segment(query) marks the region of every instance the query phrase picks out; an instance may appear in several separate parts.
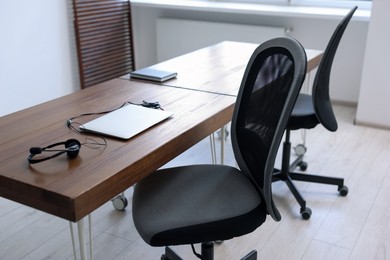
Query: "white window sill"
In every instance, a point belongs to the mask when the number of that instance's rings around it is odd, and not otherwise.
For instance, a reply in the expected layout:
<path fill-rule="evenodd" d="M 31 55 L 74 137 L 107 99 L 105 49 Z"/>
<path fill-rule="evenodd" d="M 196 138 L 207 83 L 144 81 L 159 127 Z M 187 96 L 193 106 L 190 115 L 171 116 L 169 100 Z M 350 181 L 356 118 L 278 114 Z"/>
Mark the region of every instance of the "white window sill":
<path fill-rule="evenodd" d="M 292 17 L 332 19 L 340 19 L 345 16 L 349 9 L 317 7 L 293 6 L 282 6 L 268 5 L 244 3 L 213 2 L 210 1 L 198 0 L 130 0 L 133 6 L 148 7 L 166 9 L 201 11 L 232 13 L 237 13 L 260 15 L 266 15 Z M 370 17 L 371 11 L 369 10 L 360 10 L 358 9 L 353 16 L 353 20 L 368 21 Z"/>

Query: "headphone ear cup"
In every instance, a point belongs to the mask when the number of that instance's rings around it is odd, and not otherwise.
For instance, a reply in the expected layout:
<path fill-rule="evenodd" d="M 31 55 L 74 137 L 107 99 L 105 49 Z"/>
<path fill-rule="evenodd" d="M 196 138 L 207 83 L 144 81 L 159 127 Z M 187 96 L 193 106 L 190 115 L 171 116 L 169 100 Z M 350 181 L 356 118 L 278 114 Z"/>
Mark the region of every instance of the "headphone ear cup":
<path fill-rule="evenodd" d="M 66 141 L 65 144 L 66 151 L 69 158 L 72 159 L 78 156 L 81 147 L 81 143 L 78 140 L 74 139 L 70 139 Z"/>

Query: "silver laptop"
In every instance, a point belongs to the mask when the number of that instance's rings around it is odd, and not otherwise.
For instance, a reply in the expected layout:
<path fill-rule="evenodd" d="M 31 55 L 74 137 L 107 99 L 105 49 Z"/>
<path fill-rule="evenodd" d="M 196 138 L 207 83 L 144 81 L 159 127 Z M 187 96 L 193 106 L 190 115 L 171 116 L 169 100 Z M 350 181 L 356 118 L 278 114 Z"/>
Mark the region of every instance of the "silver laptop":
<path fill-rule="evenodd" d="M 138 134 L 173 115 L 171 112 L 130 104 L 121 108 L 95 119 L 81 126 L 80 129 L 84 132 L 106 135 L 122 139 L 129 139 Z"/>

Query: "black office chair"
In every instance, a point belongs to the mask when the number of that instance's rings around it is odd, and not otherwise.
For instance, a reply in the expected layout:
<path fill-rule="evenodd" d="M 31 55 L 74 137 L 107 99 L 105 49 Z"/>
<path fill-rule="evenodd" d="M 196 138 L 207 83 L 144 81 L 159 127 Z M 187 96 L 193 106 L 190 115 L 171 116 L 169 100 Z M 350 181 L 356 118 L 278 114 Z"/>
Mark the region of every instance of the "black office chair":
<path fill-rule="evenodd" d="M 312 213 L 311 209 L 306 206 L 306 202 L 295 186 L 293 180 L 336 185 L 341 196 L 346 196 L 348 193 L 348 189 L 344 184 L 344 180 L 340 178 L 329 177 L 299 173 L 294 171 L 298 166 L 304 172 L 307 168 L 307 163 L 303 161 L 304 152 L 300 154 L 292 164 L 290 164 L 291 143 L 290 142 L 290 131 L 301 129 L 310 129 L 321 123 L 328 131 L 336 131 L 338 126 L 332 107 L 329 96 L 329 81 L 332 64 L 339 42 L 345 30 L 357 7 L 353 7 L 338 25 L 331 38 L 325 50 L 324 54 L 317 71 L 313 85 L 312 95 L 300 94 L 295 105 L 290 119 L 287 126 L 285 140 L 283 146 L 282 163 L 281 170 L 276 172 L 274 176 L 274 181 L 284 180 L 301 207 L 300 212 L 304 219 L 309 219 Z"/>
<path fill-rule="evenodd" d="M 239 90 L 231 126 L 231 134 L 233 150 L 240 170 L 234 167 L 222 165 L 194 165 L 158 170 L 138 183 L 135 187 L 133 197 L 133 217 L 135 226 L 144 241 L 152 246 L 166 246 L 165 254 L 160 259 L 181 259 L 167 246 L 176 245 L 191 244 L 194 252 L 200 259 L 213 259 L 213 241 L 226 240 L 252 232 L 264 222 L 268 214 L 278 222 L 282 217 L 273 203 L 271 186 L 275 158 L 295 101 L 298 95 L 306 73 L 306 55 L 301 45 L 295 39 L 282 37 L 269 40 L 258 47 L 254 52 L 248 64 Z M 257 255 L 256 251 L 252 251 L 242 259 L 256 259 Z M 195 252 L 194 243 L 202 243 L 201 254 Z"/>

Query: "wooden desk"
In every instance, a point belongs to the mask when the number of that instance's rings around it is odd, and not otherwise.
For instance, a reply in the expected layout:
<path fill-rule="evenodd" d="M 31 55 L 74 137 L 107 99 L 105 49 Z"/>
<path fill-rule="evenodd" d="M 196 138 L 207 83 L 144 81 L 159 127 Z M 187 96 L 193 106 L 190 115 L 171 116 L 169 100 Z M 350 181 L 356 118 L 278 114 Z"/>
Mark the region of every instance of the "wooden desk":
<path fill-rule="evenodd" d="M 226 41 L 168 60 L 152 66 L 153 68 L 177 72 L 178 74 L 177 78 L 161 83 L 168 86 L 178 87 L 235 96 L 237 95 L 246 66 L 253 52 L 258 45 L 250 43 Z M 323 55 L 323 51 L 306 49 L 307 59 L 307 71 L 309 72 L 316 68 L 319 64 Z M 123 78 L 128 80 L 129 76 Z"/>
<path fill-rule="evenodd" d="M 231 120 L 235 98 L 226 96 L 166 87 L 157 85 L 115 79 L 110 81 L 46 103 L 23 110 L 0 118 L 0 196 L 43 211 L 73 222 L 77 222 L 109 200 L 189 148 Z M 98 112 L 117 107 L 127 101 L 136 103 L 144 101 L 159 101 L 164 109 L 174 112 L 174 116 L 128 141 L 107 138 L 108 145 L 104 151 L 82 147 L 77 158 L 70 160 L 64 155 L 48 161 L 29 166 L 27 159 L 30 147 L 43 146 L 73 138 L 84 141 L 85 135 L 80 135 L 67 128 L 65 123 L 68 118 L 87 112 Z M 90 117 L 77 120 L 82 123 L 93 119 Z"/>
<path fill-rule="evenodd" d="M 178 78 L 165 83 L 170 87 L 138 81 L 115 79 L 55 100 L 17 112 L 0 118 L 0 196 L 43 211 L 73 222 L 78 222 L 102 205 L 172 159 L 229 122 L 233 112 L 235 99 L 247 61 L 257 45 L 244 43 L 224 42 L 156 65 L 156 68 L 178 71 Z M 98 112 L 117 107 L 128 101 L 139 103 L 143 101 L 160 101 L 164 109 L 174 112 L 174 117 L 127 141 L 107 138 L 108 144 L 105 150 L 90 149 L 83 146 L 78 157 L 69 161 L 65 155 L 31 166 L 26 162 L 30 147 L 40 147 L 74 138 L 84 142 L 85 135 L 79 135 L 66 127 L 66 119 L 86 112 Z M 83 123 L 94 118 L 87 117 L 76 121 Z M 318 55 L 308 61 L 310 65 L 313 60 L 320 59 Z M 85 252 L 81 252 L 82 258 L 85 259 Z"/>

